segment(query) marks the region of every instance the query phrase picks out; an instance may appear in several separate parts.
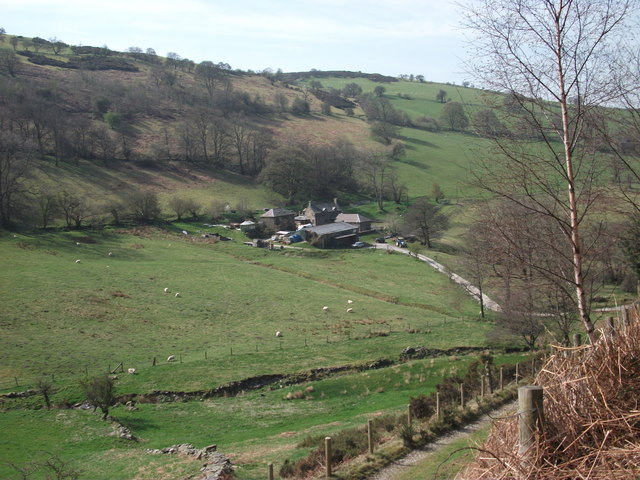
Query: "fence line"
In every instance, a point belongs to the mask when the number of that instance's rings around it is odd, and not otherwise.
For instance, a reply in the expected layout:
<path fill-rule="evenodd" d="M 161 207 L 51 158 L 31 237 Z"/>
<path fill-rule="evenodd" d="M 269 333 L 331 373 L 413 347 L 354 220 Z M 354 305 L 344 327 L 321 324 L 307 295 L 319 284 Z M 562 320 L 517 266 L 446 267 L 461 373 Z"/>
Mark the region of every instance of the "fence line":
<path fill-rule="evenodd" d="M 406 329 L 400 328 L 377 331 L 370 328 L 366 336 L 355 337 L 350 334 L 339 335 L 316 335 L 311 338 L 295 339 L 296 343 L 283 344 L 287 338 L 277 337 L 275 343 L 270 343 L 265 340 L 255 343 L 255 347 L 249 341 L 240 346 L 236 345 L 221 346 L 216 348 L 219 352 L 219 356 L 211 356 L 210 352 L 214 348 L 205 348 L 196 351 L 184 353 L 179 352 L 164 356 L 155 354 L 143 360 L 122 360 L 122 357 L 100 365 L 90 362 L 78 365 L 78 372 L 75 376 L 68 369 L 61 369 L 41 375 L 18 376 L 14 375 L 12 380 L 0 382 L 0 394 L 13 391 L 33 388 L 40 378 L 49 378 L 53 382 L 57 378 L 59 383 L 69 380 L 77 380 L 83 373 L 86 378 L 90 375 L 109 374 L 115 374 L 118 369 L 122 374 L 129 368 L 135 368 L 137 372 L 146 369 L 146 365 L 152 367 L 174 363 L 182 363 L 183 361 L 212 360 L 223 357 L 225 348 L 228 356 L 264 354 L 276 352 L 285 352 L 316 347 L 322 347 L 328 344 L 343 344 L 393 335 L 400 333 L 407 333 L 413 335 L 426 335 L 426 341 L 433 334 L 430 329 L 438 324 L 439 320 L 431 318 L 424 327 L 428 331 L 418 330 L 416 334 L 411 332 L 411 324 L 406 324 Z M 446 325 L 452 325 L 459 323 L 468 323 L 463 318 L 447 319 Z M 160 359 L 174 357 L 174 361 Z M 445 317 L 441 320 L 445 323 Z"/>

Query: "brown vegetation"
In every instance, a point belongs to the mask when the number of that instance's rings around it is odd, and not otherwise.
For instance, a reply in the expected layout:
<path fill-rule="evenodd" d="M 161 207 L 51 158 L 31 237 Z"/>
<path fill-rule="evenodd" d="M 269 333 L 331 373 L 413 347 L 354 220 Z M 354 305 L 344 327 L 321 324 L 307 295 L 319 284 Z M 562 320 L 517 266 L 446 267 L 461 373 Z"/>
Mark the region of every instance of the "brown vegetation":
<path fill-rule="evenodd" d="M 518 418 L 512 417 L 496 423 L 489 438 L 480 450 L 480 454 L 463 477 L 471 479 L 493 479 L 516 478 L 565 480 L 574 479 L 640 479 L 640 411 L 636 394 L 640 389 L 640 317 L 636 309 L 631 316 L 629 325 L 621 324 L 616 331 L 601 331 L 597 344 L 571 349 L 561 349 L 549 357 L 534 383 L 544 388 L 545 427 L 532 463 L 524 463 L 518 452 Z"/>

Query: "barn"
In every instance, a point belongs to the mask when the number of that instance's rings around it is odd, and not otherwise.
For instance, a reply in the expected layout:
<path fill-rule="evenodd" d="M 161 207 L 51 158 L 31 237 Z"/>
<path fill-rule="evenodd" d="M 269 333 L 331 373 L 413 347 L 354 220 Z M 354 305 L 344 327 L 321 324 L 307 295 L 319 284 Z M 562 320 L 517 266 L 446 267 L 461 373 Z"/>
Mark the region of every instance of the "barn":
<path fill-rule="evenodd" d="M 315 227 L 305 229 L 307 242 L 320 248 L 336 248 L 347 247 L 358 241 L 357 227 L 345 222 L 339 222 L 337 223 L 331 223 Z"/>

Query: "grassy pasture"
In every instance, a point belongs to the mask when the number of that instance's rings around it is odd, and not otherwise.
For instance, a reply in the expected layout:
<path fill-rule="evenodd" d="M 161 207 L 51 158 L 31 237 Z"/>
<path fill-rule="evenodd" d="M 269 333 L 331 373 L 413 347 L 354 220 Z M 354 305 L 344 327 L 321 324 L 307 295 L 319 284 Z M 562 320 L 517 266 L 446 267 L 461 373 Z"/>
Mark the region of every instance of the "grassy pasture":
<path fill-rule="evenodd" d="M 200 388 L 263 373 L 293 371 L 318 365 L 333 365 L 397 355 L 405 345 L 426 344 L 433 347 L 482 345 L 488 324 L 477 321 L 477 305 L 442 275 L 405 256 L 374 251 L 309 252 L 290 250 L 270 252 L 241 245 L 239 241 L 212 243 L 195 235 L 186 236 L 155 230 L 141 230 L 138 234 L 109 232 L 67 232 L 32 235 L 4 235 L 0 240 L 0 281 L 3 303 L 0 384 L 4 390 L 15 389 L 14 376 L 23 386 L 42 374 L 54 374 L 61 379 L 84 374 L 85 367 L 91 372 L 101 372 L 121 361 L 140 370 L 145 387 Z M 176 377 L 143 373 L 155 356 L 163 361 L 169 354 L 182 355 L 183 365 L 202 362 L 216 365 L 215 375 L 176 373 Z M 346 314 L 347 299 L 354 300 L 354 314 Z M 276 329 L 285 332 L 281 341 L 274 337 Z M 330 306 L 329 313 L 322 310 L 324 305 Z"/>
<path fill-rule="evenodd" d="M 409 397 L 432 392 L 442 377 L 461 373 L 474 358 L 469 356 L 414 361 L 383 369 L 333 377 L 307 384 L 249 392 L 233 398 L 219 398 L 181 403 L 138 404 L 138 411 L 128 411 L 119 406 L 110 413 L 139 437 L 139 443 L 126 442 L 109 436 L 110 428 L 92 412 L 75 410 L 29 411 L 14 410 L 1 413 L 6 438 L 15 438 L 10 442 L 3 440 L 2 460 L 6 458 L 18 464 L 25 462 L 38 450 L 54 444 L 59 447 L 61 455 L 83 466 L 86 478 L 98 479 L 129 478 L 151 479 L 176 477 L 164 476 L 163 471 L 184 475 L 198 470 L 199 463 L 171 456 L 149 456 L 145 448 L 161 448 L 179 443 L 191 443 L 200 448 L 213 442 L 238 465 L 237 476 L 242 479 L 264 478 L 266 462 L 274 462 L 278 467 L 285 458 L 296 458 L 305 454 L 309 449 L 296 447 L 307 436 L 324 436 L 346 428 L 364 425 L 367 419 L 381 415 L 400 414 L 406 407 Z M 286 394 L 313 387 L 304 399 L 285 400 Z M 519 361 L 523 357 L 510 355 L 497 359 L 497 363 Z M 5 475 L 10 471 L 0 465 L 0 475 Z"/>

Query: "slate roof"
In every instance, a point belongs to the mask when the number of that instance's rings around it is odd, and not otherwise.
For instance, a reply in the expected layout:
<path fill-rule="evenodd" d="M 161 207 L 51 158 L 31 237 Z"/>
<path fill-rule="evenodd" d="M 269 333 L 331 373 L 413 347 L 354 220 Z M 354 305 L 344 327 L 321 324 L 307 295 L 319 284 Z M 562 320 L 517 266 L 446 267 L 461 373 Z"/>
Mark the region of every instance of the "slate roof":
<path fill-rule="evenodd" d="M 282 208 L 272 208 L 265 213 L 260 216 L 265 218 L 272 217 L 279 217 L 284 216 L 295 215 L 295 212 Z"/>
<path fill-rule="evenodd" d="M 355 213 L 341 213 L 336 217 L 336 222 L 359 223 L 371 222 L 372 220 L 362 215 Z"/>
<path fill-rule="evenodd" d="M 340 222 L 332 223 L 306 229 L 306 231 L 314 233 L 319 236 L 334 233 L 348 232 L 352 232 L 357 228 L 352 225 L 348 223 Z"/>

